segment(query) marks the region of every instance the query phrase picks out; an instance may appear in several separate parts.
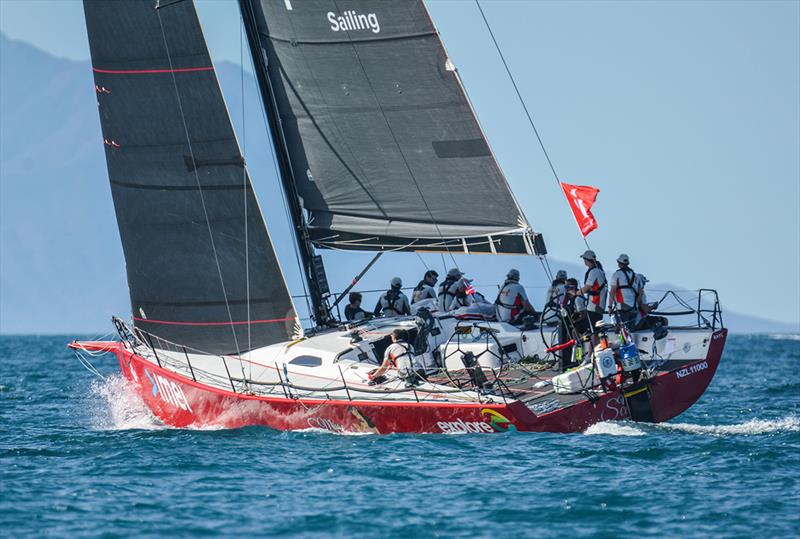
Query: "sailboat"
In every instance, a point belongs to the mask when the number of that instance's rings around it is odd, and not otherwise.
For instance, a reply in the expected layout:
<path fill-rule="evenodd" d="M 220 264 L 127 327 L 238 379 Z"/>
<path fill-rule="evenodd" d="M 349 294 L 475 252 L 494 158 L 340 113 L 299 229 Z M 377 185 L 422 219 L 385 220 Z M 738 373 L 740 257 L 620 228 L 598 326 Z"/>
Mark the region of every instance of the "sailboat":
<path fill-rule="evenodd" d="M 700 301 L 679 314 L 696 316 L 696 324 L 628 333 L 619 323 L 602 323 L 592 330 L 609 345 L 602 350 L 540 322 L 519 327 L 495 320 L 485 309 L 441 312 L 432 304 L 414 314 L 342 323 L 333 316 L 330 291 L 319 249 L 381 253 L 407 251 L 494 256 L 505 254 L 547 256 L 543 237 L 532 229 L 498 164 L 455 69 L 422 0 L 238 0 L 272 146 L 258 149 L 275 155 L 310 310 L 310 327 L 303 327 L 283 273 L 290 267 L 278 258 L 242 155 L 192 0 L 84 0 L 84 8 L 110 184 L 125 257 L 132 315 L 130 323 L 114 317 L 118 340 L 70 342 L 76 353 L 115 353 L 122 372 L 157 418 L 174 427 L 261 425 L 277 429 L 321 429 L 337 432 L 491 433 L 511 430 L 573 432 L 606 420 L 667 421 L 699 400 L 717 369 L 727 336 L 715 292 L 712 306 Z M 370 379 L 397 328 L 409 333 L 416 381 L 391 370 L 380 384 Z"/>

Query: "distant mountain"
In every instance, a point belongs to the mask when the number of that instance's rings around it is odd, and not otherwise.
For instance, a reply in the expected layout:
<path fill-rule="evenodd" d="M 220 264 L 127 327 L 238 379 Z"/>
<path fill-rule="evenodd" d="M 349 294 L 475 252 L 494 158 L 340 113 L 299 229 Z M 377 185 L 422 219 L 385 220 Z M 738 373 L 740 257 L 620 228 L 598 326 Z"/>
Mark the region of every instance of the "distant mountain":
<path fill-rule="evenodd" d="M 85 333 L 109 331 L 111 314 L 127 315 L 129 309 L 124 262 L 112 206 L 90 64 L 56 58 L 32 46 L 0 36 L 0 333 Z M 296 269 L 293 247 L 254 81 L 236 65 L 221 62 L 216 68 L 276 247 L 286 266 L 287 277 L 294 294 L 302 295 L 302 282 Z M 397 274 L 413 287 L 428 265 L 443 273 L 456 260 L 488 297 L 493 298 L 509 267 L 521 269 L 525 283 L 532 288 L 532 300 L 540 306 L 547 283 L 538 258 L 516 256 L 480 257 L 398 253 L 384 256 L 358 287 L 363 290 L 384 288 L 391 277 Z M 343 289 L 371 257 L 368 253 L 324 252 L 328 276 L 334 290 Z M 726 324 L 736 332 L 796 332 L 800 329 L 790 325 L 733 313 L 725 313 Z M 562 268 L 581 279 L 584 272 L 577 259 L 567 263 L 549 261 L 553 271 Z M 653 295 L 668 286 L 652 284 Z"/>

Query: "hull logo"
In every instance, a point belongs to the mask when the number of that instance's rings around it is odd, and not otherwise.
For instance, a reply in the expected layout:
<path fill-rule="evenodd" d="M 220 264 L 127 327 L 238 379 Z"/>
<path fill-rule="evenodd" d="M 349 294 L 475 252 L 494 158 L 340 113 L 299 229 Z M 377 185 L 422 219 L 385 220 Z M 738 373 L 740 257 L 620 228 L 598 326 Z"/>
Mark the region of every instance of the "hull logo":
<path fill-rule="evenodd" d="M 193 412 L 193 411 L 181 387 L 176 383 L 157 374 L 152 374 L 145 368 L 144 372 L 151 384 L 151 389 L 153 397 L 157 397 L 162 401 L 182 409 L 186 411 Z"/>
<path fill-rule="evenodd" d="M 516 431 L 516 428 L 511 421 L 502 414 L 495 410 L 489 408 L 485 408 L 480 411 L 482 415 L 492 429 L 497 432 Z"/>
<path fill-rule="evenodd" d="M 483 421 L 465 421 L 459 419 L 451 422 L 438 422 L 437 427 L 444 433 L 491 433 L 496 431 L 489 424 Z"/>

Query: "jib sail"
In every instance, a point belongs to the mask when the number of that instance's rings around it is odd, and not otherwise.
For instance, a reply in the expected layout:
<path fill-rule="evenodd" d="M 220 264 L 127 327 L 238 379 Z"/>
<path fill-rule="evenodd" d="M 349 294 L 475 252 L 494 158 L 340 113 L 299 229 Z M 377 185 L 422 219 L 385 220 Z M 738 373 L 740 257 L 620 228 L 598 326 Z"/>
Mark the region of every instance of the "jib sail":
<path fill-rule="evenodd" d="M 85 0 L 84 5 L 109 176 L 126 262 L 129 287 L 135 326 L 165 339 L 211 353 L 235 353 L 289 339 L 297 318 L 242 158 L 192 1 L 166 2 L 157 10 L 154 0 Z"/>
<path fill-rule="evenodd" d="M 452 250 L 472 252 L 531 253 L 529 227 L 493 155 L 434 26 L 421 0 L 372 1 L 368 0 L 242 0 L 243 9 L 252 10 L 268 68 L 270 82 L 280 118 L 295 185 L 309 219 L 309 232 L 316 245 L 344 249 Z"/>

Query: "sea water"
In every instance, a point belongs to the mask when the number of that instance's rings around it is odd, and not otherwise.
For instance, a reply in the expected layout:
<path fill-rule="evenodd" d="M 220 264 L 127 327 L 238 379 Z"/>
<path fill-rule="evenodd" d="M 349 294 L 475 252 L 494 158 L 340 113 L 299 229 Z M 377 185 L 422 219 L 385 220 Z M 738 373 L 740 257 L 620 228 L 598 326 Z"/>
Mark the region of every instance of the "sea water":
<path fill-rule="evenodd" d="M 0 337 L 0 535 L 12 537 L 36 535 L 125 537 L 136 536 L 409 537 L 791 537 L 800 535 L 800 375 L 800 338 L 793 336 L 730 336 L 719 371 L 703 398 L 686 413 L 666 424 L 601 423 L 580 434 L 511 433 L 495 435 L 338 435 L 326 432 L 280 432 L 258 427 L 231 430 L 183 430 L 164 427 L 155 420 L 118 374 L 114 356 L 93 358 L 105 380 L 88 373 L 65 347 L 68 337 Z"/>

